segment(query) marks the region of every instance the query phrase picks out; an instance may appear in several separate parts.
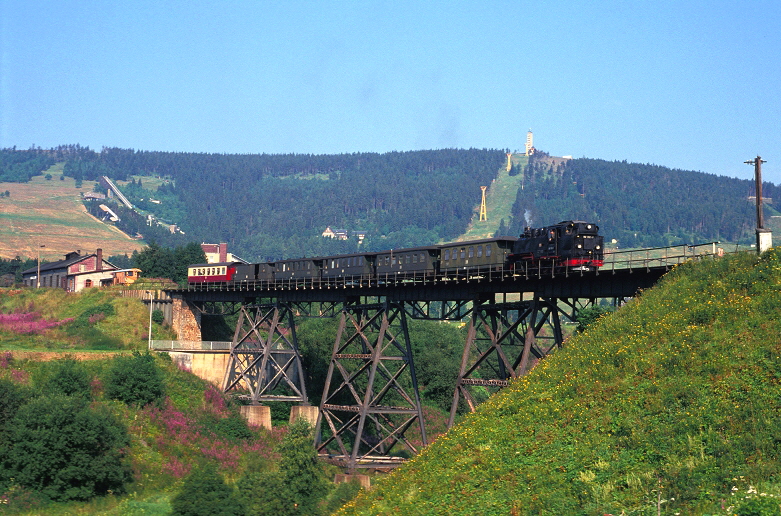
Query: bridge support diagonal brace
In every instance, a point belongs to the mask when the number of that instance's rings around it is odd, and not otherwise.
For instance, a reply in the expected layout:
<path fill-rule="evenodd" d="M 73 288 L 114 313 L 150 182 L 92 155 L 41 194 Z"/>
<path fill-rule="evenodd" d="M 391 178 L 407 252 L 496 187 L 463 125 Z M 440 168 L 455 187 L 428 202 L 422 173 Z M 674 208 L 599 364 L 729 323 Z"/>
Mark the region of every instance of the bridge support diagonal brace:
<path fill-rule="evenodd" d="M 475 300 L 473 308 L 450 412 L 448 428 L 453 426 L 459 408 L 463 401 L 472 413 L 480 401 L 509 384 L 509 380 L 527 374 L 531 360 L 543 358 L 563 344 L 563 338 L 557 298 L 536 298 L 532 300 L 510 303 L 497 303 Z"/>
<path fill-rule="evenodd" d="M 231 347 L 230 355 L 223 383 L 223 392 L 244 391 L 240 396 L 255 404 L 272 401 L 290 401 L 308 404 L 305 383 L 305 377 L 296 337 L 294 314 L 290 306 L 283 303 L 242 305 L 240 312 Z"/>
<path fill-rule="evenodd" d="M 346 305 L 343 309 L 328 371 L 316 429 L 316 447 L 322 459 L 353 471 L 359 468 L 394 467 L 403 463 L 406 458 L 417 453 L 419 446 L 427 444 L 425 428 L 412 355 L 405 311 L 402 303 L 385 302 L 376 304 Z"/>

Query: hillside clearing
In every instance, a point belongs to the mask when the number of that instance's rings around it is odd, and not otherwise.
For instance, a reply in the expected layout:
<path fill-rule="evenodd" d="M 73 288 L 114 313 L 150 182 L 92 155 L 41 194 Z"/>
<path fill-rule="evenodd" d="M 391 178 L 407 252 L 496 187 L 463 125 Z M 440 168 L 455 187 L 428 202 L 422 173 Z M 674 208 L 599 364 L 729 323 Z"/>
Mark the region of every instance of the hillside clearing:
<path fill-rule="evenodd" d="M 84 181 L 81 188 L 75 188 L 75 180 L 67 177 L 60 181 L 62 165 L 58 164 L 46 171 L 53 176 L 47 181 L 44 175 L 34 177 L 29 183 L 0 183 L 0 191 L 8 191 L 11 196 L 0 199 L 0 258 L 11 259 L 17 256 L 35 259 L 39 245 L 46 245 L 41 250 L 41 259 L 51 261 L 62 259 L 65 254 L 73 251 L 92 252 L 101 247 L 104 255 L 129 254 L 144 247 L 143 243 L 132 239 L 114 227 L 102 223 L 87 213 L 81 202 L 81 193 L 91 191 L 95 183 L 91 181 Z"/>

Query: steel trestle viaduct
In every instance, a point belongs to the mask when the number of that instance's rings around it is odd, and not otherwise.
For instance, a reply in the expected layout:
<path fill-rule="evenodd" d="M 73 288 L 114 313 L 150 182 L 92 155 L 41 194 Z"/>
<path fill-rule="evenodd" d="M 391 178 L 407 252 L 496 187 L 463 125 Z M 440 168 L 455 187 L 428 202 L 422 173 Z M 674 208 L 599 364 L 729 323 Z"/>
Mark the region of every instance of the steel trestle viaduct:
<path fill-rule="evenodd" d="M 286 400 L 309 405 L 296 335 L 295 316 L 340 317 L 316 425 L 316 447 L 322 458 L 354 472 L 358 468 L 385 468 L 397 466 L 427 442 L 407 322 L 409 318 L 445 321 L 469 321 L 459 373 L 455 383 L 449 425 L 453 424 L 459 405 L 474 410 L 481 396 L 494 392 L 528 371 L 534 360 L 543 358 L 563 345 L 562 321 L 574 321 L 579 311 L 601 298 L 625 299 L 652 285 L 672 267 L 692 258 L 717 255 L 716 243 L 607 254 L 605 266 L 596 272 L 534 269 L 496 270 L 464 279 L 440 278 L 398 279 L 391 274 L 370 285 L 356 281 L 218 284 L 195 285 L 169 292 L 196 314 L 239 313 L 222 390 L 236 392 L 252 404 Z"/>

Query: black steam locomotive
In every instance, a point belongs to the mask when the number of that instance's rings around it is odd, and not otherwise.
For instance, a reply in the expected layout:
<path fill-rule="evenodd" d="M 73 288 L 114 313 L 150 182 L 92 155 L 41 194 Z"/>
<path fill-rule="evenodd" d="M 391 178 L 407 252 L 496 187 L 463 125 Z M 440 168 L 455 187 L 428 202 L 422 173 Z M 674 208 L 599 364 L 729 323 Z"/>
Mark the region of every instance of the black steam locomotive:
<path fill-rule="evenodd" d="M 533 271 L 592 271 L 603 265 L 603 237 L 598 234 L 598 227 L 594 224 L 581 221 L 566 221 L 542 228 L 528 228 L 518 237 L 503 237 L 414 248 L 323 257 L 292 259 L 261 263 L 247 264 L 235 262 L 208 264 L 196 264 L 188 266 L 188 281 L 191 285 L 223 283 L 260 283 L 271 286 L 278 285 L 374 285 L 392 281 L 481 277 L 491 274 L 512 274 Z"/>
<path fill-rule="evenodd" d="M 513 247 L 513 259 L 517 261 L 529 262 L 550 261 L 554 267 L 564 267 L 573 270 L 594 270 L 603 265 L 603 237 L 598 234 L 598 225 L 581 221 L 564 221 L 548 227 L 532 229 L 527 227 Z"/>

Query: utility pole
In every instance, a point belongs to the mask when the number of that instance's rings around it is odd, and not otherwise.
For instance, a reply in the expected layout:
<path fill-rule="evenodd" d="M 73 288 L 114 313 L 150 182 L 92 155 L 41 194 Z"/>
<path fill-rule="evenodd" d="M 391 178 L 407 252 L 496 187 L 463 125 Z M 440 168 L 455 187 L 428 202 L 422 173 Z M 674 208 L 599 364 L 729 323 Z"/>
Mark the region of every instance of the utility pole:
<path fill-rule="evenodd" d="M 37 286 L 36 288 L 40 288 L 41 284 L 40 279 L 40 249 L 45 247 L 45 245 L 39 245 L 38 249 L 37 250 L 37 274 L 36 278 Z"/>
<path fill-rule="evenodd" d="M 764 228 L 762 188 L 761 164 L 767 162 L 758 155 L 755 159 L 744 161 L 745 164 L 753 165 L 755 170 L 756 209 L 757 224 L 756 231 L 756 242 L 757 252 L 761 253 L 772 247 L 772 233 Z"/>
<path fill-rule="evenodd" d="M 153 297 L 154 291 L 147 291 L 149 298 L 149 316 L 148 339 L 148 349 L 152 350 L 152 323 L 153 301 Z"/>

